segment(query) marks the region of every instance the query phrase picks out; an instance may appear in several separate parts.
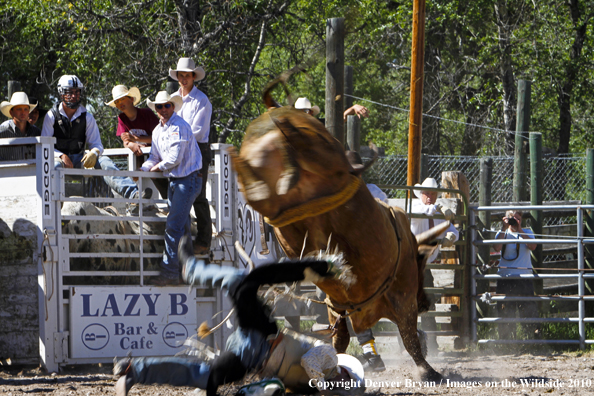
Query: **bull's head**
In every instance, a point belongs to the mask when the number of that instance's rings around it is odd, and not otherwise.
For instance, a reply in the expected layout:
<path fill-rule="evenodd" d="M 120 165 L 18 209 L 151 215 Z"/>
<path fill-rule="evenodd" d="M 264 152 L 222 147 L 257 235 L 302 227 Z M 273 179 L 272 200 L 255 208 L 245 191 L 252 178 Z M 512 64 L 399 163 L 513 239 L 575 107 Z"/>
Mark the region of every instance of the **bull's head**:
<path fill-rule="evenodd" d="M 286 210 L 317 198 L 330 196 L 344 189 L 352 180 L 352 175 L 359 175 L 365 168 L 351 166 L 346 157 L 343 145 L 330 135 L 319 120 L 290 106 L 276 107 L 270 96 L 271 89 L 283 79 L 279 79 L 269 86 L 264 94 L 264 102 L 271 109 L 252 122 L 247 128 L 240 153 L 230 150 L 233 165 L 238 174 L 238 179 L 248 202 L 259 212 L 271 219 Z"/>

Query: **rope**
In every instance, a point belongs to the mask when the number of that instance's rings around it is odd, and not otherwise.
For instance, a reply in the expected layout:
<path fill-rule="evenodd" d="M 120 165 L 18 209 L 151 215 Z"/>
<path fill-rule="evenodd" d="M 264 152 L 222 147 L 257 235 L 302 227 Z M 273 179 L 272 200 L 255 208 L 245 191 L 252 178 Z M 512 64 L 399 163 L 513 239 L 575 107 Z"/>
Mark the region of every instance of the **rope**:
<path fill-rule="evenodd" d="M 219 232 L 215 232 L 214 235 L 215 239 L 217 238 L 221 238 L 226 248 L 226 252 L 228 252 L 230 261 L 233 261 L 233 259 L 230 252 L 228 243 L 227 242 L 225 236 L 227 236 L 232 237 L 232 233 L 229 232 L 225 230 Z M 225 252 L 222 254 L 225 255 Z M 224 256 L 223 255 L 223 260 L 224 260 Z"/>
<path fill-rule="evenodd" d="M 528 140 L 530 137 L 523 135 L 533 131 L 515 132 L 503 129 L 490 127 L 472 123 L 466 123 L 466 122 L 449 119 L 444 118 L 428 114 L 422 114 L 423 116 L 431 118 L 450 122 L 490 130 L 497 132 L 501 132 L 512 135 L 518 135 L 522 138 Z M 385 104 L 367 99 L 347 94 L 343 95 L 349 97 L 359 100 L 375 104 L 379 106 L 385 107 L 405 112 L 410 112 L 409 109 L 400 108 L 395 106 Z"/>
<path fill-rule="evenodd" d="M 44 237 L 42 245 L 42 250 L 44 245 L 47 245 L 51 254 L 51 261 L 50 259 L 51 267 L 50 271 L 51 275 L 51 283 L 52 287 L 50 297 L 47 296 L 47 275 L 45 269 L 45 265 L 42 265 L 43 272 L 44 276 L 44 295 L 46 296 L 44 300 L 45 314 L 45 318 L 46 322 L 49 318 L 48 313 L 48 301 L 52 298 L 54 291 L 54 272 L 53 268 L 54 264 L 54 253 L 52 248 L 49 242 L 49 236 L 47 230 L 48 229 L 44 229 Z M 44 264 L 48 261 L 44 259 Z M 43 257 L 43 250 L 41 253 Z"/>
<path fill-rule="evenodd" d="M 351 180 L 347 186 L 341 191 L 333 195 L 317 198 L 292 208 L 286 210 L 273 219 L 265 217 L 266 222 L 275 227 L 280 228 L 310 217 L 314 217 L 328 212 L 341 206 L 350 200 L 358 190 L 362 184 L 362 179 L 354 175 L 351 175 Z"/>

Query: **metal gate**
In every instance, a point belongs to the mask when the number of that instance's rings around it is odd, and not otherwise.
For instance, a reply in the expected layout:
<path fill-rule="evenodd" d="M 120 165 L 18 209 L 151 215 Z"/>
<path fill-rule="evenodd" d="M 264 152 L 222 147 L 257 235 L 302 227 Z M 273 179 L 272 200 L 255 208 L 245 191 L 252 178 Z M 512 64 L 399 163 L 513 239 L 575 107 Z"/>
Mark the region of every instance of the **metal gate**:
<path fill-rule="evenodd" d="M 207 287 L 191 287 L 187 286 L 163 287 L 147 286 L 148 277 L 159 274 L 154 265 L 162 258 L 163 232 L 150 232 L 151 228 L 163 229 L 166 216 L 147 212 L 143 205 L 166 206 L 166 201 L 155 199 L 136 201 L 140 205 L 139 216 L 132 216 L 123 210 L 130 200 L 124 198 L 84 197 L 67 196 L 66 189 L 68 179 L 103 176 L 127 176 L 137 178 L 140 191 L 151 184 L 148 173 L 140 171 L 117 171 L 74 169 L 53 170 L 53 145 L 47 143 L 42 150 L 50 155 L 41 155 L 43 211 L 43 245 L 42 272 L 39 277 L 40 289 L 40 352 L 43 362 L 49 371 L 56 371 L 60 365 L 88 363 L 111 362 L 115 355 L 150 356 L 172 355 L 183 349 L 183 343 L 186 338 L 196 333 L 197 325 L 204 321 L 216 321 L 227 314 L 231 307 L 221 290 Z M 213 236 L 211 261 L 223 265 L 236 266 L 234 245 L 236 225 L 236 186 L 225 144 L 214 144 L 214 166 L 210 167 L 207 194 L 216 231 Z M 121 209 L 117 216 L 102 213 L 87 213 L 93 208 L 87 204 L 110 204 Z M 224 329 L 205 339 L 210 346 L 222 347 L 231 330 Z M 77 205 L 83 208 L 75 214 L 61 215 L 63 205 Z M 111 261 L 135 263 L 124 270 L 108 267 Z M 98 244 L 105 246 L 106 250 L 87 249 Z M 107 155 L 116 155 L 122 151 L 106 150 Z M 134 169 L 135 156 L 131 156 L 130 169 Z M 130 226 L 137 224 L 136 232 L 129 232 Z"/>

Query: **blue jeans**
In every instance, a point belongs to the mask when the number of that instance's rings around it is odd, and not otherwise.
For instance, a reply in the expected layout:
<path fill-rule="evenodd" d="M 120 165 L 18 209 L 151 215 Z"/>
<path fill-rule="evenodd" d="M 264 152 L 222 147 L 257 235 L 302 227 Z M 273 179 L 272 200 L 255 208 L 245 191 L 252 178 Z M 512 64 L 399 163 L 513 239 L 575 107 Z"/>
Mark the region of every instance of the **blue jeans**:
<path fill-rule="evenodd" d="M 195 358 L 181 356 L 176 357 L 146 358 L 136 358 L 131 361 L 133 379 L 135 383 L 148 384 L 170 384 L 176 386 L 191 386 L 206 389 L 210 372 L 210 365 Z"/>
<path fill-rule="evenodd" d="M 166 278 L 173 279 L 179 277 L 180 272 L 178 254 L 177 252 L 180 240 L 184 233 L 190 234 L 190 213 L 193 203 L 200 192 L 202 180 L 198 170 L 183 178 L 169 178 L 168 199 L 169 213 L 167 219 L 165 233 L 165 254 L 161 267 L 161 275 Z"/>
<path fill-rule="evenodd" d="M 103 178 L 106 184 L 113 190 L 124 198 L 130 198 L 138 191 L 138 187 L 132 179 L 128 177 L 114 176 L 104 176 Z M 100 156 L 95 166 L 96 169 L 109 170 L 114 170 L 119 171 L 119 169 L 109 157 L 105 156 Z M 76 168 L 81 168 L 82 164 L 81 161 L 85 153 L 81 153 L 79 154 L 74 154 L 68 155 L 75 169 Z M 55 169 L 63 168 L 62 162 L 56 159 L 55 164 Z"/>
<path fill-rule="evenodd" d="M 130 177 L 112 176 L 104 176 L 104 181 L 108 184 L 110 188 L 120 195 L 125 198 L 129 198 L 133 197 L 136 192 L 138 192 L 138 187 L 134 181 Z M 115 164 L 109 157 L 105 156 L 100 156 L 98 160 L 99 165 L 102 170 L 111 170 L 120 171 Z"/>

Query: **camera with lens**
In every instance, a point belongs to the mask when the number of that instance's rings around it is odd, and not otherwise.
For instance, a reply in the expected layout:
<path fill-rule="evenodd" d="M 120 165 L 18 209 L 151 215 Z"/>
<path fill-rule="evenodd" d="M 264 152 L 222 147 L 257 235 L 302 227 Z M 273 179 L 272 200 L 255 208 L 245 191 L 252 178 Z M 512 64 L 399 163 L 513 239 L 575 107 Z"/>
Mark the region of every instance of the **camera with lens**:
<path fill-rule="evenodd" d="M 518 223 L 516 219 L 517 218 L 512 217 L 508 217 L 508 224 L 511 226 L 516 226 Z"/>

